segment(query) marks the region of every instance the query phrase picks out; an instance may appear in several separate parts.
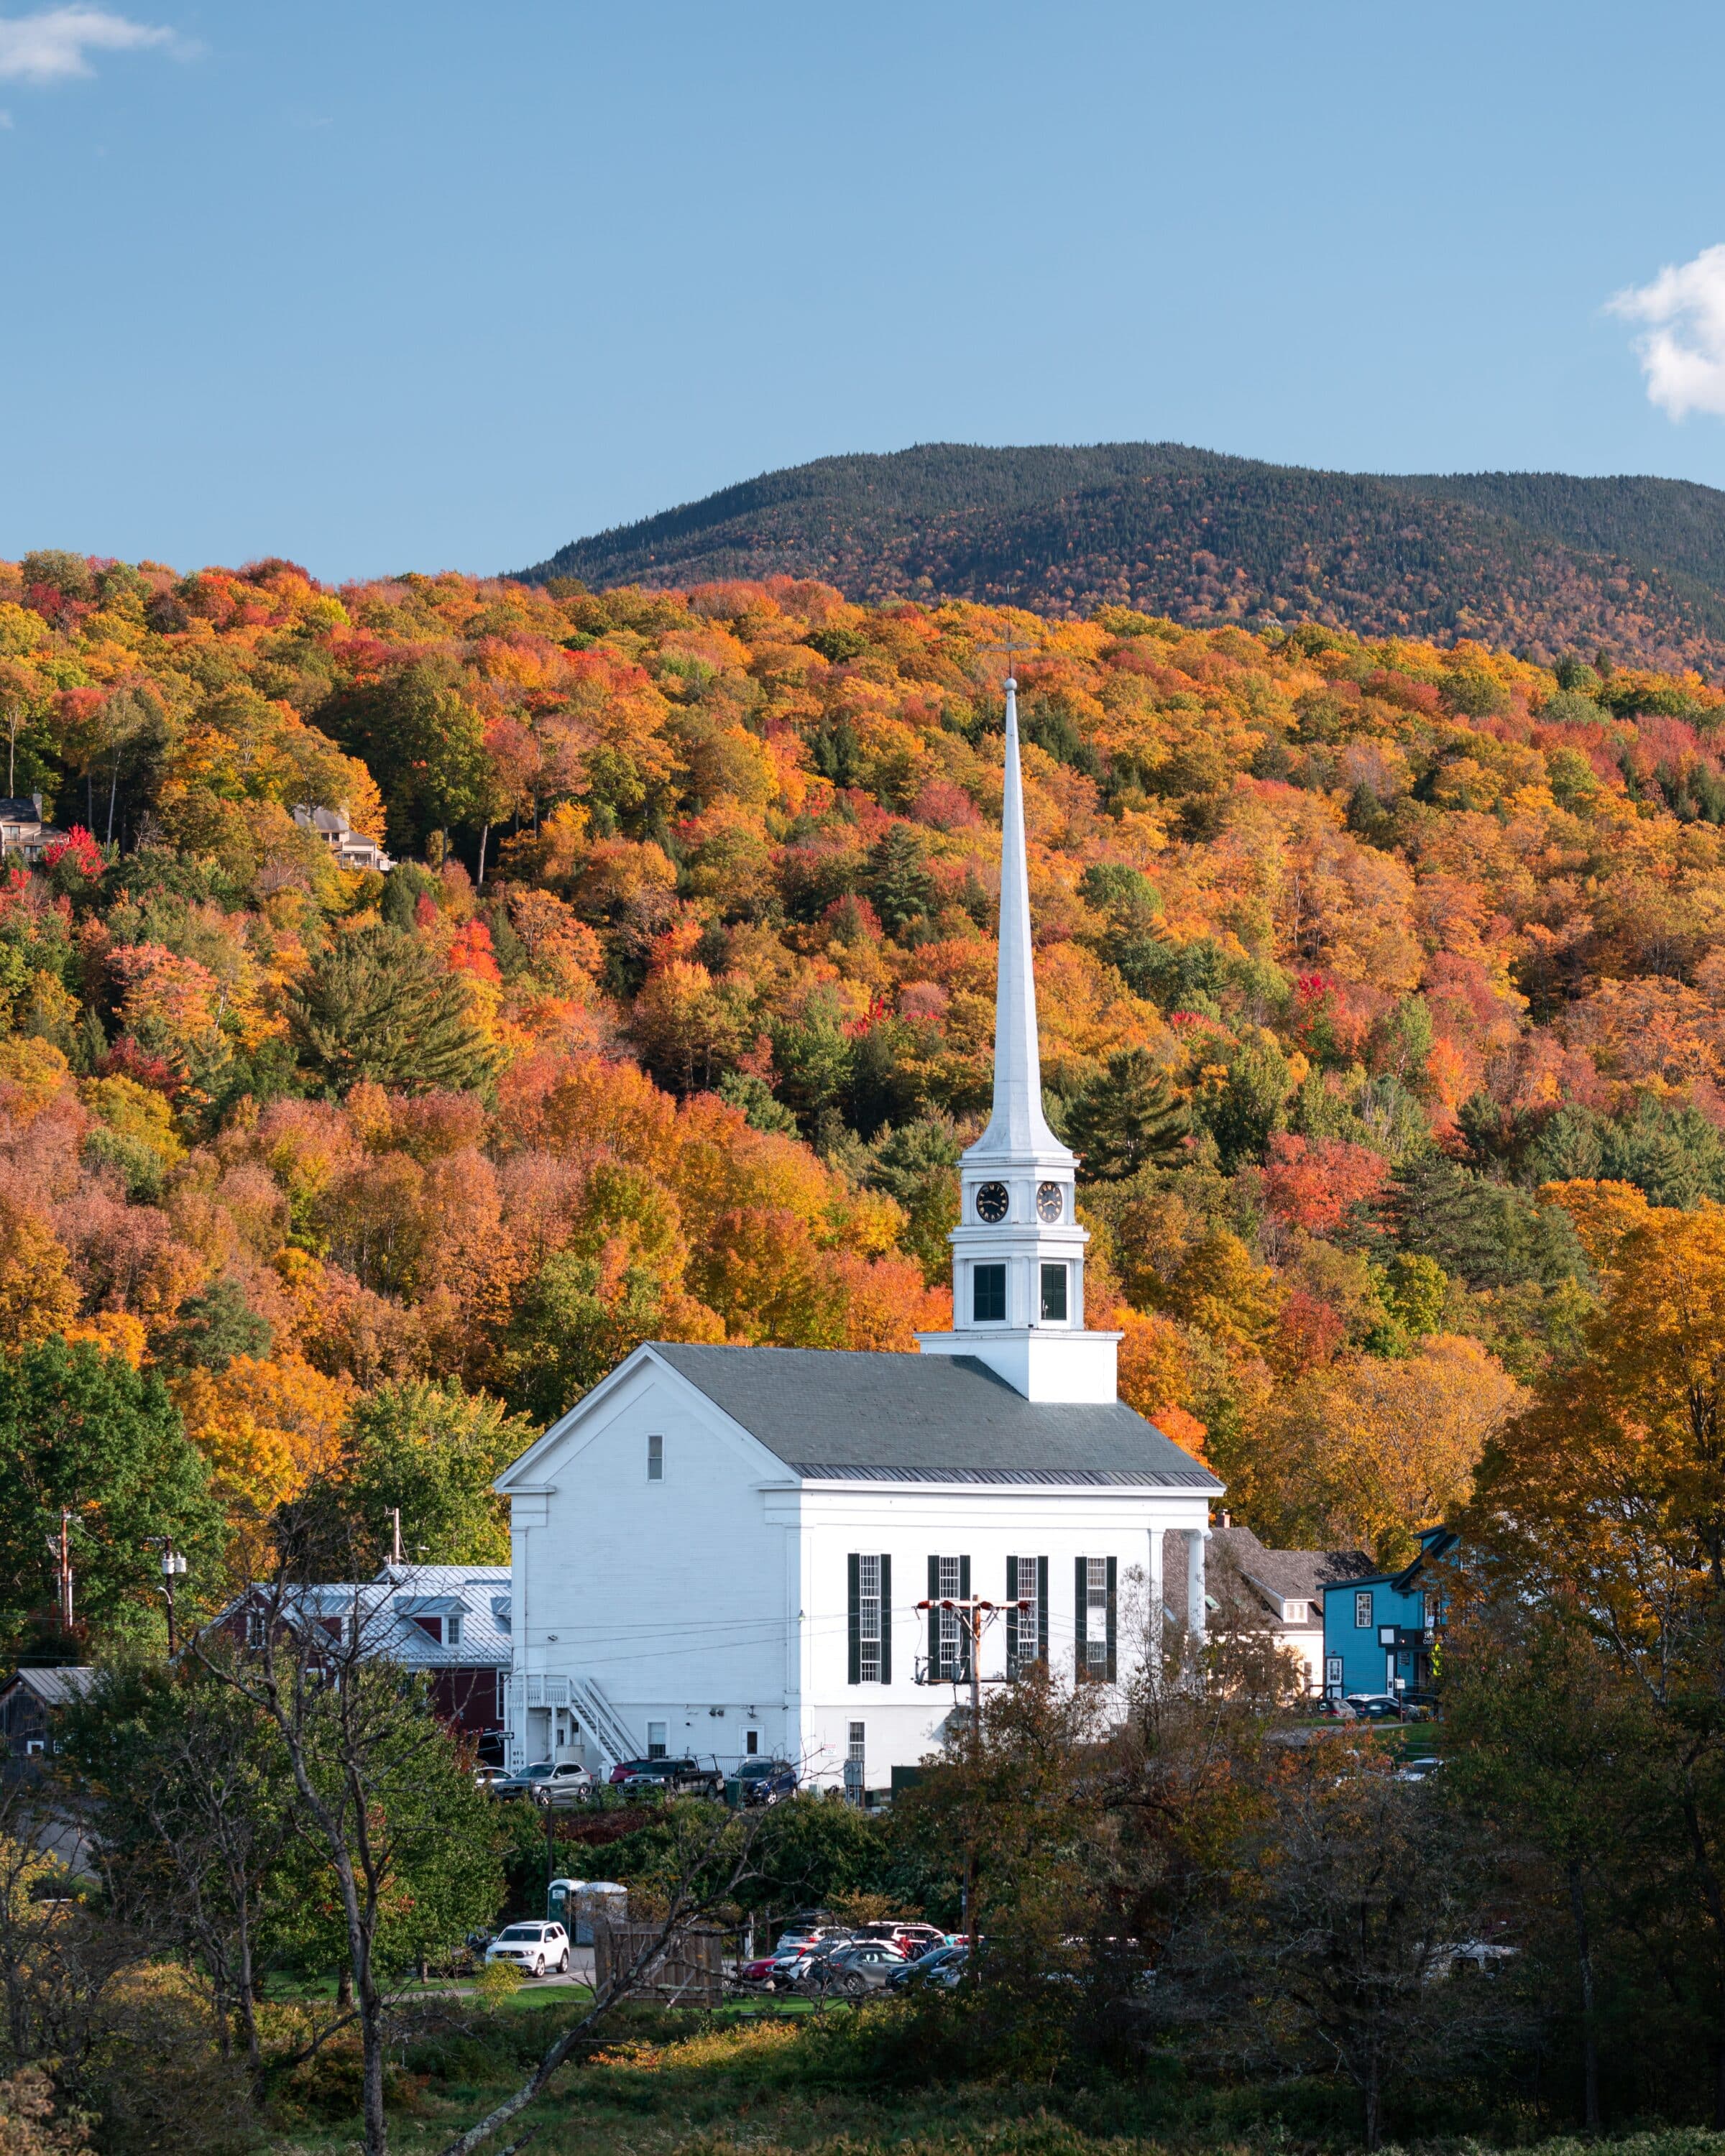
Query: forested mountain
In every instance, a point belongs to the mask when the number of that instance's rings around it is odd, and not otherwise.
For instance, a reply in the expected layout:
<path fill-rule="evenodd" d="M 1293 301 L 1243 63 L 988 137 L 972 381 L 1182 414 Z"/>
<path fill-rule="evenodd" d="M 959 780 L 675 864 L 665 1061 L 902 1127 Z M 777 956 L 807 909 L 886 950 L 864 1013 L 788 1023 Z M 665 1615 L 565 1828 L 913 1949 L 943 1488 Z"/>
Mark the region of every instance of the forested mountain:
<path fill-rule="evenodd" d="M 1234 1505 L 1266 1536 L 1406 1548 L 1409 1530 L 1453 1507 L 1522 1385 L 1565 1365 L 1599 1285 L 1572 1224 L 1601 1178 L 1670 1207 L 1725 1197 L 1725 696 L 1688 675 L 1565 662 L 1557 673 L 1468 644 L 1363 639 L 1320 627 L 1198 629 L 1117 606 L 1066 620 L 965 603 L 862 606 L 809 579 L 593 593 L 439 575 L 326 588 L 286 562 L 193 573 L 44 553 L 0 569 L 0 704 L 13 796 L 40 792 L 66 834 L 0 880 L 0 1631 L 17 1632 L 45 1596 L 44 1536 L 71 1506 L 81 1607 L 105 1626 L 154 1622 L 157 1534 L 193 1551 L 195 1591 L 214 1594 L 289 1518 L 386 1548 L 391 1507 L 434 1558 L 506 1549 L 487 1482 L 495 1466 L 644 1336 L 902 1349 L 945 1312 L 956 1160 L 989 1101 L 1004 640 L 1016 641 L 1049 1113 L 1083 1153 L 1091 1322 L 1119 1327 L 1127 1394 L 1226 1474 Z M 321 805 L 388 842 L 392 872 L 344 868 L 297 814 Z"/>
<path fill-rule="evenodd" d="M 1129 605 L 1195 625 L 1316 621 L 1368 636 L 1417 635 L 1444 644 L 1469 636 L 1548 663 L 1567 652 L 1607 649 L 1622 663 L 1698 667 L 1711 678 L 1725 675 L 1725 493 L 1687 483 L 1641 478 L 1584 480 L 1536 473 L 1384 478 L 1273 465 L 1162 443 L 1081 448 L 984 449 L 935 444 L 889 455 L 831 457 L 731 487 L 700 501 L 566 547 L 525 577 L 658 586 L 778 573 L 825 578 L 854 598 L 957 597 L 1073 618 L 1108 603 Z"/>

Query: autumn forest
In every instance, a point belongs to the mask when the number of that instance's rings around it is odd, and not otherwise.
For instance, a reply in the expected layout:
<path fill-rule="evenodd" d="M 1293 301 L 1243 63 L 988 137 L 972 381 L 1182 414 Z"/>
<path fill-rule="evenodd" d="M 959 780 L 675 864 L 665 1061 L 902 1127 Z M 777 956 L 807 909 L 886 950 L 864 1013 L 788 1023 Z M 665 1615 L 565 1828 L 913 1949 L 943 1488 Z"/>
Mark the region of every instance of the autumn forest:
<path fill-rule="evenodd" d="M 980 1126 L 989 1090 L 1004 670 L 1019 675 L 1048 1113 L 1083 1158 L 1091 1323 L 1119 1327 L 1125 1394 L 1215 1466 L 1265 1541 L 1356 1543 L 1389 1558 L 1466 1498 L 1484 1449 L 1578 1358 L 1625 1213 L 1725 1198 L 1725 695 L 1586 651 L 1548 670 L 1474 645 L 1365 641 L 1322 627 L 1194 630 L 1119 608 L 1066 621 L 964 603 L 853 605 L 826 585 L 783 578 L 659 593 L 416 576 L 330 589 L 285 561 L 193 574 L 50 553 L 0 569 L 0 704 L 11 796 L 39 793 L 60 837 L 0 889 L 0 1602 L 10 1634 L 47 1620 L 36 1510 L 95 1448 L 110 1501 L 74 1522 L 90 1620 L 122 1633 L 159 1624 L 142 1531 L 175 1533 L 208 1599 L 247 1567 L 283 1517 L 336 1522 L 381 1550 L 395 1506 L 427 1557 L 507 1557 L 486 1484 L 497 1466 L 644 1337 L 911 1350 L 916 1328 L 944 1324 L 957 1153 Z M 305 812 L 338 809 L 396 860 L 388 874 L 343 867 Z"/>

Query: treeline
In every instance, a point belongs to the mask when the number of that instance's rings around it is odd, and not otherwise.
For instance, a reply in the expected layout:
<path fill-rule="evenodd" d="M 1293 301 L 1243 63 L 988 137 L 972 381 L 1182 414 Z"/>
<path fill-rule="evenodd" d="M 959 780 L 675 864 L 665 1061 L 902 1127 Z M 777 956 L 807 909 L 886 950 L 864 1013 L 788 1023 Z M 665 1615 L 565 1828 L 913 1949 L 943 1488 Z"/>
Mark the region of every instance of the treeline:
<path fill-rule="evenodd" d="M 1717 678 L 1725 647 L 1725 506 L 1716 490 L 1674 481 L 1510 473 L 1387 478 L 1284 467 L 1160 443 L 993 449 L 940 443 L 889 454 L 829 457 L 730 487 L 701 501 L 567 546 L 525 574 L 535 581 L 574 577 L 598 587 L 637 581 L 664 586 L 780 574 L 826 578 L 856 600 L 909 597 L 1020 605 L 1054 616 L 1081 616 L 1107 603 L 1127 605 L 1199 626 L 1319 621 L 1361 635 L 1477 639 L 1548 661 L 1572 647 L 1609 645 L 1625 663 L 1697 666 Z"/>

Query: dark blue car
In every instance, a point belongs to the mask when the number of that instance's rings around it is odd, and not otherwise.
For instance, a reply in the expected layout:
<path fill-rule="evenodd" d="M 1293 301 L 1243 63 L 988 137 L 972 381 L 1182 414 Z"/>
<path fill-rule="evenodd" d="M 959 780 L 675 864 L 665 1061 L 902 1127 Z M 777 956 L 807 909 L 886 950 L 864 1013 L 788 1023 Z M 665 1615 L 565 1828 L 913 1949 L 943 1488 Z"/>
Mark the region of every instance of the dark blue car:
<path fill-rule="evenodd" d="M 768 1804 L 794 1794 L 799 1784 L 797 1770 L 787 1762 L 755 1757 L 744 1760 L 736 1778 L 740 1801 L 745 1806 Z"/>

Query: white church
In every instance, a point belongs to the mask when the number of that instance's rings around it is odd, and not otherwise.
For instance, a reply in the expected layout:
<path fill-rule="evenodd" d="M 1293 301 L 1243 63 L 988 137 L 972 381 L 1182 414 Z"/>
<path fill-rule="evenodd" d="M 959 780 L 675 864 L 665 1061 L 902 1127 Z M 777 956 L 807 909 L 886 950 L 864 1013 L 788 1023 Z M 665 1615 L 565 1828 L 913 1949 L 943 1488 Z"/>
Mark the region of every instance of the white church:
<path fill-rule="evenodd" d="M 993 1113 L 961 1162 L 961 1224 L 952 1231 L 954 1329 L 918 1337 L 918 1355 L 644 1342 L 497 1478 L 512 1507 L 511 1763 L 579 1757 L 597 1771 L 623 1758 L 691 1756 L 728 1772 L 753 1753 L 790 1761 L 812 1785 L 875 1789 L 937 1748 L 953 1707 L 969 1697 L 968 1627 L 960 1614 L 918 1604 L 973 1598 L 1027 1604 L 991 1621 L 983 1636 L 978 1671 L 991 1684 L 1042 1661 L 1065 1676 L 1119 1683 L 1169 1605 L 1200 1630 L 1214 1476 L 1117 1397 L 1117 1333 L 1086 1328 L 1085 1232 L 1075 1219 L 1076 1160 L 1043 1117 L 1014 683 L 1008 680 Z"/>

